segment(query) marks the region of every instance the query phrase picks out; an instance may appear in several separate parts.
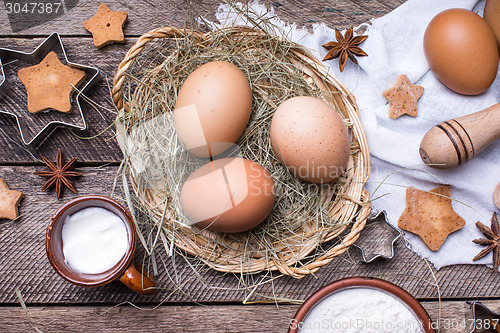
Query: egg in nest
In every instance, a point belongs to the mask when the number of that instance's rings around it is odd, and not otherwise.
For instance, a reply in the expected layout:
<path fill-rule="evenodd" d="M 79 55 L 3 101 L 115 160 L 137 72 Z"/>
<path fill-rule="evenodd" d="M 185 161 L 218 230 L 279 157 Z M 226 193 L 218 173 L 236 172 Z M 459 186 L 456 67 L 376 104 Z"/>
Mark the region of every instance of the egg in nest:
<path fill-rule="evenodd" d="M 342 119 L 332 106 L 318 98 L 307 96 L 299 96 L 288 99 L 277 108 L 271 122 L 270 131 L 271 144 L 278 159 L 297 177 L 303 180 L 314 183 L 326 183 L 336 180 L 346 169 L 350 154 L 350 140 L 348 131 Z"/>
<path fill-rule="evenodd" d="M 194 155 L 200 157 L 211 157 L 221 154 L 234 144 L 244 132 L 250 118 L 252 103 L 252 94 L 250 84 L 244 73 L 235 65 L 225 61 L 214 61 L 202 65 L 190 74 L 179 91 L 174 110 L 174 124 L 178 138 L 185 148 Z"/>

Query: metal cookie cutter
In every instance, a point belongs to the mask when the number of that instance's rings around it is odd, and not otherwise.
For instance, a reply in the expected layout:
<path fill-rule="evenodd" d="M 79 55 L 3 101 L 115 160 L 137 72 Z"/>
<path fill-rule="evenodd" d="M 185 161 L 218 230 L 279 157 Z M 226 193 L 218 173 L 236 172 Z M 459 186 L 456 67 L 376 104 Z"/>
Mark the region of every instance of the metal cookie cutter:
<path fill-rule="evenodd" d="M 466 303 L 469 305 L 472 311 L 472 319 L 468 320 L 471 325 L 468 327 L 472 330 L 466 332 L 473 333 L 478 329 L 485 329 L 490 330 L 493 332 L 500 332 L 500 313 L 495 312 L 490 309 L 480 302 L 476 301 L 471 302 L 467 301 Z"/>
<path fill-rule="evenodd" d="M 358 239 L 353 245 L 361 250 L 362 258 L 362 262 L 369 263 L 380 257 L 387 259 L 393 258 L 394 254 L 394 244 L 401 236 L 401 232 L 388 223 L 386 213 L 385 211 L 381 211 L 373 218 L 368 219 L 368 222 L 363 230 L 362 230 Z"/>
<path fill-rule="evenodd" d="M 23 143 L 28 146 L 36 146 L 42 142 L 53 130 L 59 126 L 64 126 L 75 129 L 82 130 L 87 130 L 87 124 L 81 107 L 80 100 L 81 96 L 94 84 L 99 73 L 97 68 L 91 67 L 69 62 L 64 48 L 62 42 L 58 33 L 52 33 L 49 37 L 44 40 L 33 52 L 27 53 L 4 48 L 0 48 L 0 72 L 1 76 L 0 87 L 0 114 L 4 114 L 14 116 L 17 122 Z M 17 75 L 17 71 L 21 68 L 31 66 L 40 63 L 47 54 L 52 51 L 56 52 L 61 60 L 71 67 L 80 69 L 86 72 L 86 76 L 84 80 L 77 88 L 76 98 L 72 98 L 72 108 L 79 111 L 66 114 L 52 111 L 30 114 L 26 108 L 20 110 L 19 105 L 27 105 L 27 94 Z"/>

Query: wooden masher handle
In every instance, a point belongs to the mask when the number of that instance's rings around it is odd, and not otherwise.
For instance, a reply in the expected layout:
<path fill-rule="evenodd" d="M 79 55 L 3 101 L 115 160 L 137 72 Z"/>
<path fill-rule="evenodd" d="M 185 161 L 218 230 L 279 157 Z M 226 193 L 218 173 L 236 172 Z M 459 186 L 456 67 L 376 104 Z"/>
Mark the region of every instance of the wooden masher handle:
<path fill-rule="evenodd" d="M 433 127 L 427 132 L 422 140 L 419 151 L 421 158 L 426 164 L 435 168 L 446 169 L 457 167 L 467 162 L 482 151 L 486 147 L 495 140 L 500 137 L 500 102 L 488 108 L 468 115 L 443 122 Z"/>

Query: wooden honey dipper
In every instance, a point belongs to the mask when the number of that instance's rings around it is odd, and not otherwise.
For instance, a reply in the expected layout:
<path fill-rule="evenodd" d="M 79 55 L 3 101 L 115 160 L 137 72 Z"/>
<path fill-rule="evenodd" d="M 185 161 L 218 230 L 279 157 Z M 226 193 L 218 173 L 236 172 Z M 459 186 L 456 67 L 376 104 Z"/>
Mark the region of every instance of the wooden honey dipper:
<path fill-rule="evenodd" d="M 486 147 L 495 140 L 500 137 L 500 102 L 488 108 L 468 115 L 443 122 L 433 127 L 427 132 L 422 140 L 419 151 L 422 160 L 428 165 L 435 168 L 446 169 L 457 167 L 467 162 L 482 151 Z"/>

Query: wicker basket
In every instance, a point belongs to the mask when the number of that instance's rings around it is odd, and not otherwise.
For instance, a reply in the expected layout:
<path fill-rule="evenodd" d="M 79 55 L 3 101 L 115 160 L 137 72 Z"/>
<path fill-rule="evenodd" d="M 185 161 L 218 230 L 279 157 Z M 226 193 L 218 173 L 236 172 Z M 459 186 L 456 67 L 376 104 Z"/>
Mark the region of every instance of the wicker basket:
<path fill-rule="evenodd" d="M 346 251 L 357 239 L 366 222 L 371 206 L 368 193 L 362 189 L 369 175 L 370 157 L 366 138 L 358 116 L 358 111 L 354 97 L 337 78 L 330 74 L 320 61 L 301 46 L 297 45 L 290 52 L 289 61 L 294 64 L 300 64 L 308 83 L 330 92 L 328 102 L 341 112 L 344 119 L 351 123 L 351 155 L 344 185 L 337 191 L 336 203 L 330 212 L 331 216 L 342 223 L 342 227 L 334 230 L 316 230 L 312 223 L 303 227 L 308 236 L 307 240 L 295 248 L 275 246 L 280 255 L 269 258 L 259 256 L 247 257 L 235 239 L 197 228 L 173 226 L 169 219 L 169 212 L 164 210 L 165 205 L 161 205 L 161 200 L 153 191 L 138 189 L 132 171 L 130 177 L 135 193 L 142 205 L 165 220 L 164 229 L 168 231 L 165 235 L 179 248 L 201 260 L 213 269 L 224 272 L 241 273 L 252 273 L 278 269 L 282 273 L 298 279 L 315 272 L 322 266 L 327 264 L 335 257 Z M 128 52 L 120 64 L 113 82 L 112 97 L 118 109 L 128 113 L 127 101 L 123 99 L 122 88 L 127 77 L 126 73 L 143 50 L 147 44 L 158 39 L 178 39 L 188 35 L 202 42 L 206 39 L 215 37 L 213 33 L 207 34 L 195 31 L 164 27 L 144 34 Z M 240 38 L 242 34 L 256 38 L 265 37 L 263 32 L 243 27 L 226 28 L 226 36 L 229 29 L 231 34 Z M 321 245 L 341 235 L 343 240 L 316 254 L 313 259 L 306 262 L 300 262 Z M 223 251 L 214 245 L 214 241 L 232 243 Z M 118 135 L 126 135 L 123 130 Z"/>

